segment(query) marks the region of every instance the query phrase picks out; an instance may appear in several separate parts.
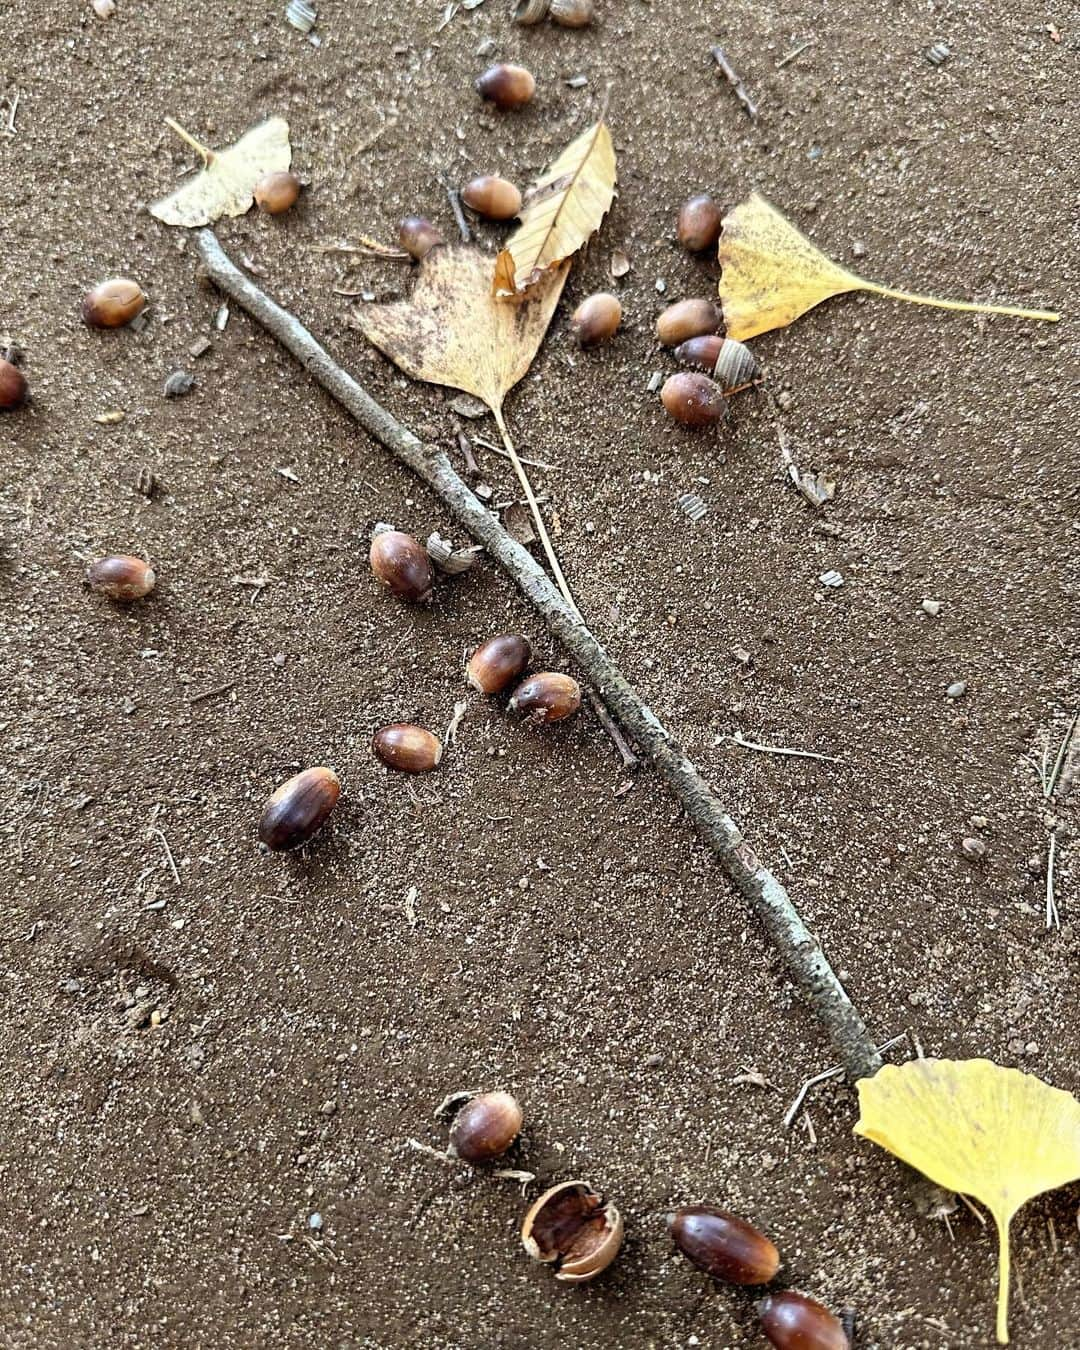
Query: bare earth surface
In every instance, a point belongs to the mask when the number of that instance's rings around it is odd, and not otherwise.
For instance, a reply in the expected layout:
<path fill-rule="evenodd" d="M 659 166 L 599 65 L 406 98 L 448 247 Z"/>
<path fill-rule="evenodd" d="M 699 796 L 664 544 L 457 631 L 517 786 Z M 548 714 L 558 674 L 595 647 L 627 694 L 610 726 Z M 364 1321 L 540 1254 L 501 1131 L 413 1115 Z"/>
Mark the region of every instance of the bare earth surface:
<path fill-rule="evenodd" d="M 541 358 L 507 407 L 524 452 L 557 467 L 536 472 L 581 609 L 786 882 L 879 1039 L 908 1030 L 930 1054 L 992 1057 L 1078 1090 L 1076 793 L 1057 802 L 1060 933 L 1043 928 L 1048 819 L 1032 761 L 1077 706 L 1077 491 L 1074 326 L 973 319 L 879 301 L 838 300 L 758 343 L 802 464 L 837 481 L 836 501 L 817 515 L 785 484 L 766 407 L 747 396 L 722 434 L 687 434 L 665 418 L 646 382 L 670 364 L 651 334 L 664 302 L 713 290 L 717 268 L 676 248 L 677 204 L 704 187 L 731 204 L 757 185 L 839 259 L 891 284 L 1077 312 L 1076 16 L 1010 0 L 942 6 L 606 0 L 592 30 L 518 29 L 492 0 L 436 32 L 441 3 L 325 3 L 317 49 L 284 23 L 281 4 L 121 0 L 111 21 L 61 0 L 0 0 L 2 94 L 19 96 L 15 137 L 0 140 L 4 237 L 0 330 L 24 349 L 34 405 L 0 422 L 4 810 L 0 819 L 0 1343 L 19 1346 L 759 1347 L 751 1297 L 710 1285 L 670 1249 L 662 1215 L 680 1201 L 716 1200 L 758 1221 L 781 1246 L 787 1281 L 857 1315 L 859 1348 L 984 1347 L 993 1338 L 994 1238 L 961 1206 L 947 1226 L 915 1211 L 903 1169 L 853 1135 L 854 1091 L 829 1083 L 789 1134 L 782 1116 L 802 1080 L 830 1064 L 830 1048 L 742 907 L 648 772 L 630 787 L 592 716 L 542 735 L 477 702 L 437 777 L 409 782 L 374 765 L 370 733 L 390 719 L 444 726 L 461 694 L 461 651 L 494 632 L 524 628 L 548 665 L 560 660 L 507 581 L 483 563 L 419 615 L 377 592 L 364 561 L 372 521 L 450 533 L 447 518 L 242 314 L 220 332 L 189 241 L 144 212 L 191 162 L 163 115 L 220 145 L 274 112 L 287 116 L 308 194 L 289 216 L 223 222 L 219 235 L 399 417 L 452 446 L 459 423 L 442 391 L 411 385 L 361 341 L 335 288 L 401 295 L 408 269 L 319 251 L 364 232 L 389 240 L 402 213 L 421 209 L 454 230 L 439 178 L 500 170 L 524 184 L 595 114 L 607 88 L 621 175 L 618 204 L 570 280 Z M 442 1165 L 405 1142 L 446 1143 L 432 1110 L 448 1091 L 505 1085 L 524 1102 L 527 1134 L 510 1160 L 546 1184 L 580 1175 L 618 1200 L 628 1227 L 623 1257 L 591 1288 L 562 1288 L 521 1252 L 519 1186 Z M 1014 1344 L 1040 1348 L 1078 1344 L 1078 1187 L 1028 1207 L 1014 1227 Z M 347 793 L 330 829 L 304 857 L 261 858 L 253 840 L 259 806 L 282 777 L 312 762 L 337 765 Z M 565 328 L 573 304 L 609 280 L 614 249 L 629 253 L 625 330 L 611 348 L 577 354 Z M 121 611 L 82 589 L 86 560 L 111 549 L 146 553 L 161 575 L 151 600 Z M 137 277 L 153 300 L 143 332 L 91 333 L 77 319 L 83 289 L 115 273 Z M 535 70 L 539 97 L 520 116 L 495 115 L 471 91 L 484 39 Z M 720 40 L 763 108 L 753 126 L 707 58 Z M 732 745 L 733 735 L 842 756 L 842 764 L 765 757 Z M 497 500 L 516 495 L 508 464 L 479 449 Z M 180 366 L 199 381 L 189 398 L 165 403 L 161 383 Z M 710 513 L 693 525 L 675 503 L 699 491 Z M 959 853 L 965 834 L 987 843 L 981 866 Z M 134 486 L 144 465 L 160 484 L 150 502 Z M 939 69 L 923 53 L 939 39 L 954 51 Z M 732 1081 L 753 1068 L 774 1087 Z"/>

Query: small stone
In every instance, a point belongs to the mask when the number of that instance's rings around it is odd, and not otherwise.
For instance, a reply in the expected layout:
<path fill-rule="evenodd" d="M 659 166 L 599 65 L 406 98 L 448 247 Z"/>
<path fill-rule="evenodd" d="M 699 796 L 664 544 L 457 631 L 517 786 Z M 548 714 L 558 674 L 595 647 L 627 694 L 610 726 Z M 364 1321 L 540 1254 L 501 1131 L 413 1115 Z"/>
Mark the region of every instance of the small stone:
<path fill-rule="evenodd" d="M 844 583 L 843 575 L 834 569 L 830 569 L 820 575 L 818 579 L 821 584 L 827 587 L 835 589 L 842 587 Z"/>
<path fill-rule="evenodd" d="M 655 393 L 664 381 L 663 373 L 659 371 L 653 371 L 647 385 L 647 391 L 650 393 Z"/>
<path fill-rule="evenodd" d="M 138 472 L 135 485 L 138 493 L 148 499 L 153 497 L 156 487 L 156 478 L 149 466 L 143 465 Z"/>
<path fill-rule="evenodd" d="M 188 348 L 188 353 L 193 359 L 197 359 L 203 356 L 211 350 L 213 345 L 210 339 L 205 336 L 201 336 L 191 343 Z"/>
<path fill-rule="evenodd" d="M 116 7 L 115 0 L 92 0 L 92 7 L 96 15 L 102 19 L 108 19 L 114 14 Z"/>
<path fill-rule="evenodd" d="M 981 814 L 976 814 L 969 817 L 969 822 L 973 829 L 980 830 L 985 830 L 989 825 L 989 818 Z"/>
<path fill-rule="evenodd" d="M 790 411 L 794 404 L 794 395 L 790 390 L 782 389 L 776 396 L 777 405 L 782 412 Z"/>
<path fill-rule="evenodd" d="M 323 1226 L 323 1218 L 321 1213 L 315 1212 L 310 1214 L 307 1221 L 309 1229 L 317 1232 L 322 1230 Z"/>
<path fill-rule="evenodd" d="M 962 697 L 966 692 L 967 686 L 965 681 L 961 680 L 950 683 L 947 687 L 945 692 L 947 697 L 951 700 L 956 700 Z"/>
<path fill-rule="evenodd" d="M 747 649 L 740 647 L 735 647 L 730 650 L 730 654 L 737 663 L 744 666 L 749 665 L 751 658 L 751 654 Z"/>
<path fill-rule="evenodd" d="M 333 1116 L 337 1110 L 337 1102 L 331 1099 L 324 1102 L 320 1109 L 322 1115 L 328 1117 Z"/>
<path fill-rule="evenodd" d="M 861 240 L 855 240 L 852 244 L 852 255 L 856 258 L 862 258 L 866 256 L 867 252 L 867 245 Z"/>
<path fill-rule="evenodd" d="M 175 370 L 167 378 L 164 384 L 163 392 L 166 399 L 175 399 L 185 396 L 191 392 L 196 382 L 193 376 L 182 370 Z"/>
<path fill-rule="evenodd" d="M 661 1067 L 664 1062 L 664 1058 L 662 1054 L 658 1053 L 650 1053 L 643 1061 L 643 1067 L 647 1069 L 653 1069 Z"/>
<path fill-rule="evenodd" d="M 655 288 L 658 294 L 664 294 L 667 289 L 667 282 L 662 278 L 657 278 L 655 282 Z"/>
<path fill-rule="evenodd" d="M 977 863 L 984 860 L 987 854 L 987 846 L 984 841 L 974 836 L 969 836 L 962 839 L 961 844 L 961 850 L 966 858 Z"/>
<path fill-rule="evenodd" d="M 282 652 L 278 652 L 273 655 L 272 660 L 273 664 L 278 667 L 283 667 L 286 663 L 286 655 Z"/>
<path fill-rule="evenodd" d="M 941 612 L 943 603 L 935 599 L 925 598 L 921 603 L 921 610 L 932 617 L 937 617 Z"/>
<path fill-rule="evenodd" d="M 1034 876 L 1039 876 L 1043 870 L 1042 858 L 1038 855 L 1031 855 L 1027 860 L 1026 866 L 1030 874 Z"/>

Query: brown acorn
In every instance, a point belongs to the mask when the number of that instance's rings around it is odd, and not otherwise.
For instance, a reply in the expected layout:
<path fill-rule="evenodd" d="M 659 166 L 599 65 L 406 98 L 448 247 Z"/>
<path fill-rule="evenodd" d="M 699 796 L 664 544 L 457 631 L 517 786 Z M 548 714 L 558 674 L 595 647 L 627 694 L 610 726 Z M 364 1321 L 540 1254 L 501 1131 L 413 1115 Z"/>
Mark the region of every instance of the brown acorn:
<path fill-rule="evenodd" d="M 153 591 L 156 581 L 155 572 L 144 560 L 132 555 L 108 555 L 90 564 L 86 572 L 86 580 L 90 588 L 117 602 L 127 603 L 144 597 Z"/>
<path fill-rule="evenodd" d="M 804 1294 L 788 1289 L 769 1295 L 759 1303 L 757 1308 L 763 1330 L 776 1350 L 850 1350 L 850 1340 L 840 1320 L 822 1304 Z"/>
<path fill-rule="evenodd" d="M 475 86 L 479 94 L 501 110 L 512 110 L 523 106 L 531 100 L 535 91 L 535 78 L 525 67 L 507 63 L 499 63 L 490 67 L 477 78 Z"/>
<path fill-rule="evenodd" d="M 524 673 L 531 656 L 531 646 L 527 638 L 520 634 L 506 634 L 491 638 L 476 648 L 469 660 L 466 670 L 466 677 L 469 684 L 480 693 L 491 695 L 501 693 Z"/>
<path fill-rule="evenodd" d="M 570 329 L 581 346 L 588 346 L 609 340 L 619 328 L 622 317 L 622 306 L 617 297 L 610 293 L 600 292 L 591 295 L 581 302 L 574 312 L 570 321 Z"/>
<path fill-rule="evenodd" d="M 268 214 L 275 215 L 285 212 L 293 206 L 299 197 L 302 185 L 299 177 L 287 169 L 265 173 L 256 183 L 253 190 L 254 200 L 261 210 Z"/>
<path fill-rule="evenodd" d="M 589 25 L 592 21 L 595 11 L 594 0 L 550 0 L 548 11 L 551 19 L 557 25 L 569 28 L 581 28 Z"/>
<path fill-rule="evenodd" d="M 491 174 L 474 178 L 461 189 L 461 197 L 466 206 L 488 219 L 500 221 L 512 218 L 518 214 L 522 205 L 522 197 L 518 188 L 506 179 Z"/>
<path fill-rule="evenodd" d="M 556 1280 L 581 1284 L 593 1279 L 611 1264 L 621 1247 L 623 1235 L 623 1223 L 619 1210 L 583 1181 L 569 1181 L 553 1187 L 538 1198 L 525 1216 L 521 1232 L 523 1245 L 533 1259 L 554 1265 Z"/>
<path fill-rule="evenodd" d="M 29 393 L 28 382 L 20 369 L 9 359 L 0 359 L 0 411 L 12 411 L 21 407 L 27 400 Z"/>
<path fill-rule="evenodd" d="M 718 306 L 710 300 L 698 297 L 677 302 L 667 307 L 659 316 L 656 323 L 656 335 L 663 346 L 675 346 L 697 336 L 717 332 L 721 325 L 722 315 Z"/>
<path fill-rule="evenodd" d="M 530 721 L 541 723 L 560 721 L 570 716 L 580 708 L 582 697 L 580 685 L 570 676 L 557 672 L 541 672 L 530 677 L 518 686 L 510 700 L 509 707 L 528 716 Z"/>
<path fill-rule="evenodd" d="M 147 305 L 147 298 L 138 283 L 127 278 L 115 278 L 99 284 L 86 294 L 81 303 L 81 315 L 84 322 L 92 328 L 116 328 L 129 324 Z"/>
<path fill-rule="evenodd" d="M 372 744 L 374 754 L 389 767 L 411 773 L 430 772 L 440 763 L 443 753 L 443 746 L 437 737 L 425 728 L 409 723 L 395 723 L 382 728 L 375 733 Z"/>
<path fill-rule="evenodd" d="M 522 1111 L 516 1100 L 503 1090 L 473 1096 L 459 1109 L 452 1122 L 449 1139 L 451 1153 L 472 1164 L 483 1163 L 499 1157 L 508 1150 L 521 1130 L 523 1119 Z"/>
<path fill-rule="evenodd" d="M 748 1222 L 733 1214 L 711 1205 L 698 1204 L 683 1207 L 667 1217 L 668 1227 L 676 1246 L 694 1264 L 714 1278 L 738 1285 L 764 1284 L 773 1278 L 780 1264 L 780 1254 L 772 1242 Z"/>
<path fill-rule="evenodd" d="M 406 533 L 390 529 L 381 529 L 374 534 L 370 551 L 370 565 L 375 576 L 395 595 L 415 603 L 426 604 L 431 600 L 434 581 L 434 573 L 427 552 L 417 539 Z"/>
<path fill-rule="evenodd" d="M 707 193 L 691 196 L 678 211 L 677 236 L 680 243 L 690 251 L 699 252 L 716 247 L 721 231 L 723 211 Z"/>
<path fill-rule="evenodd" d="M 403 218 L 399 225 L 398 236 L 400 247 L 417 260 L 422 260 L 435 247 L 445 242 L 442 233 L 426 218 L 414 215 Z"/>
<path fill-rule="evenodd" d="M 685 370 L 670 376 L 661 389 L 661 400 L 668 414 L 684 425 L 695 428 L 710 426 L 721 420 L 725 415 L 726 403 L 719 385 L 705 375 Z"/>
<path fill-rule="evenodd" d="M 675 348 L 673 355 L 680 364 L 698 369 L 712 374 L 725 341 L 724 337 L 714 334 L 708 334 L 689 339 Z"/>
<path fill-rule="evenodd" d="M 308 843 L 323 825 L 339 800 L 341 788 L 337 775 L 327 767 L 311 767 L 284 781 L 265 803 L 258 826 L 258 840 L 268 849 L 275 852 L 293 849 Z"/>

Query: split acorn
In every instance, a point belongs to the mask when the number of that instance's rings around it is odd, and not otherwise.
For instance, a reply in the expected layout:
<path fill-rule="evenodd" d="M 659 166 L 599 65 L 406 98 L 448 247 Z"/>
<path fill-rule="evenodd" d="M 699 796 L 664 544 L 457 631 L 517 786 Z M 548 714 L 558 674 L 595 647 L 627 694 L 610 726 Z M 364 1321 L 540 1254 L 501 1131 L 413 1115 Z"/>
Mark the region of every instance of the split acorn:
<path fill-rule="evenodd" d="M 530 1256 L 537 1260 L 554 1266 L 556 1280 L 574 1283 L 583 1283 L 593 1279 L 611 1264 L 621 1247 L 623 1236 L 623 1222 L 619 1211 L 584 1181 L 576 1180 L 563 1183 L 552 1188 L 539 1197 L 525 1216 L 521 1232 L 523 1245 Z"/>
<path fill-rule="evenodd" d="M 258 840 L 268 849 L 275 852 L 295 849 L 308 843 L 322 827 L 339 800 L 341 789 L 339 779 L 332 769 L 324 767 L 313 767 L 294 775 L 279 786 L 264 805 L 258 828 Z"/>

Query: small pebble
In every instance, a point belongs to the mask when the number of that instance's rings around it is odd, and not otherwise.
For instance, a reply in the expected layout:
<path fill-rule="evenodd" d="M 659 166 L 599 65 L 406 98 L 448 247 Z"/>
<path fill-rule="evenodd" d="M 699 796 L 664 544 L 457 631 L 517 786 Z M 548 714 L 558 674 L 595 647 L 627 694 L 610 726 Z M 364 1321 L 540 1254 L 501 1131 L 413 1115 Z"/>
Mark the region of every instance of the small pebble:
<path fill-rule="evenodd" d="M 175 399 L 185 396 L 191 392 L 196 382 L 193 376 L 182 370 L 175 370 L 167 378 L 164 384 L 163 392 L 166 399 Z"/>
<path fill-rule="evenodd" d="M 818 579 L 821 584 L 830 588 L 841 588 L 844 584 L 844 579 L 842 575 L 834 569 L 830 569 L 820 575 Z"/>
<path fill-rule="evenodd" d="M 867 246 L 862 240 L 855 240 L 852 245 L 852 255 L 857 258 L 865 257 L 867 253 Z"/>
<path fill-rule="evenodd" d="M 949 684 L 946 689 L 945 693 L 947 698 L 954 700 L 961 698 L 966 692 L 967 686 L 965 681 L 960 680 Z"/>
<path fill-rule="evenodd" d="M 974 836 L 964 837 L 961 843 L 961 850 L 966 858 L 972 861 L 982 861 L 987 855 L 987 846 L 984 841 Z"/>
<path fill-rule="evenodd" d="M 776 397 L 776 402 L 779 409 L 783 412 L 789 411 L 794 406 L 794 396 L 791 390 L 781 390 Z"/>
<path fill-rule="evenodd" d="M 933 617 L 937 617 L 940 613 L 942 609 L 942 602 L 935 599 L 926 598 L 921 603 L 921 608 L 924 612 Z"/>
<path fill-rule="evenodd" d="M 323 1218 L 320 1212 L 314 1212 L 308 1216 L 308 1227 L 314 1231 L 321 1231 L 323 1227 Z"/>
<path fill-rule="evenodd" d="M 208 353 L 212 348 L 213 344 L 209 338 L 202 336 L 191 343 L 188 348 L 188 352 L 191 357 L 196 359 Z"/>
<path fill-rule="evenodd" d="M 1038 855 L 1031 855 L 1027 861 L 1027 868 L 1030 874 L 1034 876 L 1040 876 L 1043 870 L 1042 858 Z"/>
<path fill-rule="evenodd" d="M 986 829 L 989 825 L 989 819 L 985 815 L 977 814 L 969 817 L 969 822 L 973 829 L 982 830 Z"/>
<path fill-rule="evenodd" d="M 653 371 L 647 385 L 647 391 L 654 394 L 660 387 L 664 381 L 663 373 L 659 371 Z"/>

